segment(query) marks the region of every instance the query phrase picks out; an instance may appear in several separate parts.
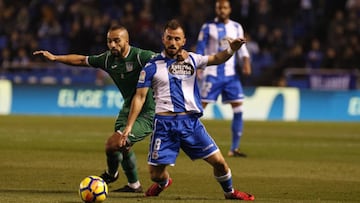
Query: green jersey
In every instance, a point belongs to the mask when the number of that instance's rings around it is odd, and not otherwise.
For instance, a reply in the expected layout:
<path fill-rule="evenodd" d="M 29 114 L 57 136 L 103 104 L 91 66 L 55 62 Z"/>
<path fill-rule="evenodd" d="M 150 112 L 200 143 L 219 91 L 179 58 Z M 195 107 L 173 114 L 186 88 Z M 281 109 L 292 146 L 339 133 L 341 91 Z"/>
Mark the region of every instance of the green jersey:
<path fill-rule="evenodd" d="M 127 116 L 130 110 L 131 102 L 133 97 L 135 93 L 140 71 L 141 71 L 143 66 L 152 58 L 156 55 L 154 52 L 134 47 L 130 47 L 129 55 L 126 58 L 116 57 L 109 51 L 103 53 L 98 55 L 93 55 L 88 57 L 87 62 L 90 66 L 101 69 L 108 73 L 120 91 L 124 99 L 124 105 L 120 113 Z M 151 90 L 147 93 L 147 97 L 141 112 L 140 114 L 147 114 L 153 116 L 155 107 L 155 103 L 153 99 L 153 94 Z"/>

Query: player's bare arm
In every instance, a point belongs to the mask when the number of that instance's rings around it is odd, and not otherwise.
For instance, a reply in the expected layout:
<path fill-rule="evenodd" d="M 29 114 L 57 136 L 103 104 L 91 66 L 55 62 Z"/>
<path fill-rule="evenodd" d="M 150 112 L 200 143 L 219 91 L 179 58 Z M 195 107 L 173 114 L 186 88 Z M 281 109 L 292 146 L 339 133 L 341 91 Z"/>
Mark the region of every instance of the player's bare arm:
<path fill-rule="evenodd" d="M 211 55 L 209 56 L 207 65 L 217 65 L 223 63 L 229 59 L 233 55 L 235 51 L 239 50 L 240 48 L 246 41 L 244 38 L 237 38 L 233 40 L 227 40 L 229 41 L 229 45 L 228 49 L 225 50 L 214 55 Z"/>
<path fill-rule="evenodd" d="M 250 58 L 248 57 L 243 57 L 243 64 L 242 71 L 244 75 L 251 75 L 252 70 L 251 67 Z"/>
<path fill-rule="evenodd" d="M 55 62 L 59 62 L 70 65 L 79 66 L 87 66 L 86 60 L 86 56 L 82 55 L 73 54 L 63 55 L 55 55 L 48 51 L 44 50 L 41 50 L 33 52 L 33 55 L 41 55 L 51 61 Z"/>
<path fill-rule="evenodd" d="M 128 137 L 136 120 L 141 110 L 146 99 L 148 90 L 150 88 L 138 88 L 132 100 L 130 111 L 128 117 L 127 124 L 124 130 L 123 129 L 122 135 L 119 142 L 119 146 L 125 146 L 126 144 L 127 137 Z"/>

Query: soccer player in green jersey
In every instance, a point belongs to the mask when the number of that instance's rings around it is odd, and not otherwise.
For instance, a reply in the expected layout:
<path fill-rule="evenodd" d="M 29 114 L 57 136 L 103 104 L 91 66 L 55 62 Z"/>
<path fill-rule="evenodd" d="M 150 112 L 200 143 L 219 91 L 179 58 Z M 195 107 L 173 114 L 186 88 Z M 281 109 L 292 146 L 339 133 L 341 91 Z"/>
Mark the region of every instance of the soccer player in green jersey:
<path fill-rule="evenodd" d="M 133 96 L 136 91 L 136 87 L 140 72 L 145 64 L 157 54 L 148 50 L 144 50 L 129 45 L 129 35 L 127 29 L 119 25 L 115 25 L 108 30 L 107 37 L 107 45 L 110 50 L 98 55 L 87 56 L 75 54 L 59 55 L 55 55 L 45 50 L 35 51 L 33 55 L 41 55 L 49 60 L 75 66 L 90 66 L 96 68 L 100 68 L 108 73 L 120 91 L 124 99 L 124 104 L 118 115 L 113 133 L 108 139 L 106 143 L 105 148 L 107 159 L 107 170 L 100 176 L 108 183 L 116 181 L 119 175 L 118 168 L 120 162 L 129 183 L 123 187 L 116 190 L 118 192 L 142 192 L 142 188 L 137 173 L 136 158 L 131 146 L 137 142 L 142 140 L 153 132 L 153 122 L 155 104 L 153 99 L 153 95 L 151 91 L 147 94 L 147 99 L 135 124 L 125 146 L 120 147 L 120 135 L 126 124 Z M 187 52 L 183 52 L 181 56 L 179 55 L 178 60 L 182 60 L 183 58 L 187 58 Z"/>

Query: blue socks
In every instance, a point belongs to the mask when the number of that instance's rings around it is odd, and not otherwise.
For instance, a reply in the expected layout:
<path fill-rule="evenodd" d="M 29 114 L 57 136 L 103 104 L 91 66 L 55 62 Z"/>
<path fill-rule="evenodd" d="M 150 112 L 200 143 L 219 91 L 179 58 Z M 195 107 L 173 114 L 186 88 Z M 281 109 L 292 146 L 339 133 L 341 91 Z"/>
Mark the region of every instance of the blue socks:
<path fill-rule="evenodd" d="M 232 176 L 230 168 L 228 169 L 228 173 L 223 176 L 217 177 L 215 176 L 216 179 L 220 184 L 224 192 L 224 193 L 228 193 L 233 192 L 232 180 Z"/>
<path fill-rule="evenodd" d="M 243 129 L 243 125 L 242 112 L 235 112 L 235 108 L 232 122 L 232 128 L 231 126 L 232 132 L 232 140 L 231 151 L 235 151 L 234 150 L 239 148 L 240 142 L 241 137 Z"/>

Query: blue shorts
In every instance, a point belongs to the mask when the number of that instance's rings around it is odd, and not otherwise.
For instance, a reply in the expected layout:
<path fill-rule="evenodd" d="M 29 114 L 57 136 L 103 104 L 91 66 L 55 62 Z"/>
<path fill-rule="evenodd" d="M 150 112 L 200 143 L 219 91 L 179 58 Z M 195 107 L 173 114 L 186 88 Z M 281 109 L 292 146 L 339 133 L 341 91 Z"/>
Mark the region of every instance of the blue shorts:
<path fill-rule="evenodd" d="M 211 76 L 207 76 L 203 82 L 202 81 L 201 89 L 201 93 L 202 101 L 210 103 L 211 102 L 216 102 L 219 95 L 221 94 L 223 103 L 238 102 L 239 102 L 243 101 L 244 97 L 244 95 L 241 83 L 238 77 L 237 76 L 231 77 L 223 77 L 225 78 Z"/>
<path fill-rule="evenodd" d="M 154 131 L 151 137 L 150 147 L 149 151 L 148 164 L 153 165 L 174 165 L 179 152 L 180 148 L 193 160 L 198 159 L 204 159 L 220 150 L 219 149 L 215 142 L 207 132 L 197 115 L 188 115 L 166 116 L 156 115 L 154 122 Z"/>

